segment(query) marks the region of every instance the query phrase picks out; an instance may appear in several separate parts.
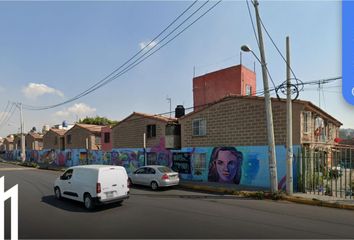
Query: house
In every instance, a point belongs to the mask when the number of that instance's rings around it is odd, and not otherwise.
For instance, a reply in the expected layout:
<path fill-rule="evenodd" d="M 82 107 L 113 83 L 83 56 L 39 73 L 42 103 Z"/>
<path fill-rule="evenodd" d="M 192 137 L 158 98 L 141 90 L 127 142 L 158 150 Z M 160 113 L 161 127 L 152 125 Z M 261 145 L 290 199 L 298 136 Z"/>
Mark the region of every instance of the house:
<path fill-rule="evenodd" d="M 256 91 L 256 76 L 255 72 L 249 69 L 242 65 L 233 66 L 212 72 L 199 76 L 193 78 L 193 89 L 194 109 L 196 110 L 202 107 L 207 104 L 212 103 L 218 100 L 223 98 L 228 95 L 255 95 Z"/>
<path fill-rule="evenodd" d="M 51 128 L 44 134 L 43 139 L 43 149 L 66 150 L 65 149 L 65 142 L 64 135 L 66 131 L 67 130 L 61 129 Z"/>
<path fill-rule="evenodd" d="M 264 97 L 232 95 L 224 98 L 188 114 L 180 118 L 181 130 L 182 147 L 232 146 L 236 145 L 241 146 L 259 146 L 268 145 Z M 337 144 L 334 140 L 339 136 L 339 128 L 342 123 L 309 101 L 295 100 L 293 103 L 293 144 L 311 148 L 315 148 L 329 151 L 330 147 Z M 272 106 L 274 127 L 275 141 L 276 145 L 286 145 L 286 131 L 287 127 L 286 118 L 286 100 L 272 99 Z"/>
<path fill-rule="evenodd" d="M 43 135 L 39 133 L 30 131 L 25 137 L 25 140 L 26 150 L 42 150 L 43 148 Z"/>
<path fill-rule="evenodd" d="M 70 130 L 66 131 L 64 135 L 65 141 L 65 148 L 68 149 L 81 149 L 96 150 L 100 150 L 101 148 L 101 137 L 102 129 L 105 126 L 86 124 L 75 124 Z"/>
<path fill-rule="evenodd" d="M 13 151 L 14 149 L 14 136 L 12 135 L 7 136 L 6 138 L 4 138 L 3 142 L 4 150 L 7 151 Z"/>
<path fill-rule="evenodd" d="M 21 143 L 22 139 L 21 134 L 15 134 L 14 137 L 14 143 L 13 141 L 14 146 L 14 150 L 21 150 Z"/>
<path fill-rule="evenodd" d="M 112 148 L 144 148 L 144 133 L 146 136 L 146 147 L 149 148 L 157 146 L 164 144 L 166 133 L 166 125 L 176 122 L 176 119 L 158 115 L 152 115 L 143 113 L 133 112 L 133 113 L 117 124 L 112 128 Z"/>

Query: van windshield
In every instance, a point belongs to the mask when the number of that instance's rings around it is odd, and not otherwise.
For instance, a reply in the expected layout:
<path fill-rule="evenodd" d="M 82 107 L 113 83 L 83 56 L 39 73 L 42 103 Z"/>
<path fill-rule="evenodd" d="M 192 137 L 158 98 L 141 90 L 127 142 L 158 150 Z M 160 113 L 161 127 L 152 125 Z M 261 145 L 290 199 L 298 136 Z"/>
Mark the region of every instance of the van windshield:
<path fill-rule="evenodd" d="M 162 173 L 168 173 L 173 172 L 170 168 L 166 167 L 158 167 L 158 170 Z"/>

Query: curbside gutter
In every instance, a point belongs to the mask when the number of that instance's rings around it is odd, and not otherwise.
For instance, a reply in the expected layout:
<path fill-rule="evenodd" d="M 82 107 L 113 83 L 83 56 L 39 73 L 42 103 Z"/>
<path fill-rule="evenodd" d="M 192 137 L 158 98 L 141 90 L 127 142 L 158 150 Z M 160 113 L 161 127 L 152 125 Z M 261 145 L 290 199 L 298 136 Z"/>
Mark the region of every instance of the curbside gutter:
<path fill-rule="evenodd" d="M 228 188 L 217 187 L 209 186 L 194 185 L 189 183 L 180 183 L 180 187 L 183 189 L 188 189 L 207 192 L 211 193 L 224 194 L 228 194 L 247 198 L 251 198 L 260 200 L 264 199 L 277 200 L 282 200 L 302 204 L 317 206 L 334 208 L 350 210 L 354 210 L 354 204 L 348 204 L 336 202 L 331 202 L 320 200 L 314 198 L 310 199 L 297 196 L 288 196 L 282 193 L 273 194 L 269 192 L 258 191 L 240 191 Z"/>

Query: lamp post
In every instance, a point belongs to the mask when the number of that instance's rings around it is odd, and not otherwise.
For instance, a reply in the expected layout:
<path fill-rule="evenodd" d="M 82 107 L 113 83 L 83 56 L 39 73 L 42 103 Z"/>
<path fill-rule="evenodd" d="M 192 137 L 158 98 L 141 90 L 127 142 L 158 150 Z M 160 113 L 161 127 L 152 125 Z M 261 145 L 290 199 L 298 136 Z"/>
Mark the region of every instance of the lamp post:
<path fill-rule="evenodd" d="M 263 78 L 265 106 L 267 123 L 268 147 L 269 164 L 270 180 L 271 192 L 277 192 L 278 190 L 277 172 L 276 155 L 275 146 L 274 129 L 272 111 L 271 101 L 269 89 L 268 76 L 265 58 L 264 50 L 263 41 L 260 28 L 258 32 L 259 34 L 259 43 L 261 55 L 261 59 L 255 54 L 249 46 L 245 45 L 241 46 L 241 50 L 245 52 L 251 52 L 255 57 L 262 67 L 262 72 Z"/>

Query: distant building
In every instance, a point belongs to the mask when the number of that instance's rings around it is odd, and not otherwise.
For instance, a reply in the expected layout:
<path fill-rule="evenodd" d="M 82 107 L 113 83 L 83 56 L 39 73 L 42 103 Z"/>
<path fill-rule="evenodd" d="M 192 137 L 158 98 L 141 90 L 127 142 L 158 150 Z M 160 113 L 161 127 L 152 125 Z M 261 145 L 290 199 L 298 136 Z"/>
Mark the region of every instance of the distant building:
<path fill-rule="evenodd" d="M 11 135 L 7 137 L 3 140 L 3 146 L 5 151 L 13 151 L 14 149 L 14 137 L 15 136 Z"/>
<path fill-rule="evenodd" d="M 64 135 L 66 131 L 67 130 L 61 129 L 51 128 L 44 134 L 43 139 L 43 149 L 66 150 L 65 149 L 65 142 Z"/>
<path fill-rule="evenodd" d="M 36 132 L 30 132 L 25 136 L 25 140 L 26 150 L 42 150 L 43 148 L 43 135 L 40 134 Z"/>
<path fill-rule="evenodd" d="M 89 150 L 101 150 L 101 137 L 102 129 L 105 126 L 86 124 L 75 124 L 74 127 L 73 127 L 64 134 L 65 140 L 65 148 L 70 149 L 86 149 L 87 146 Z"/>
<path fill-rule="evenodd" d="M 144 140 L 144 132 L 146 135 L 146 146 L 148 148 L 160 145 L 160 143 L 165 142 L 166 129 L 166 125 L 172 122 L 176 122 L 176 118 L 171 118 L 158 115 L 152 115 L 143 113 L 133 112 L 133 113 L 120 122 L 112 128 L 112 132 L 113 148 L 143 148 Z"/>
<path fill-rule="evenodd" d="M 256 74 L 252 71 L 242 65 L 238 65 L 208 73 L 204 75 L 195 77 L 193 79 L 193 90 L 194 110 L 198 110 L 205 105 L 219 100 L 229 95 L 239 95 L 243 96 L 250 95 L 255 95 L 256 91 Z"/>

